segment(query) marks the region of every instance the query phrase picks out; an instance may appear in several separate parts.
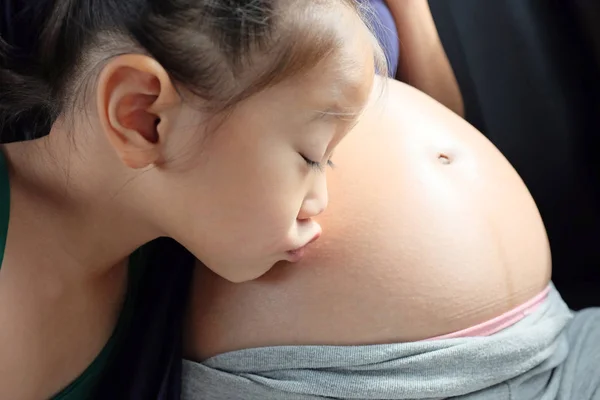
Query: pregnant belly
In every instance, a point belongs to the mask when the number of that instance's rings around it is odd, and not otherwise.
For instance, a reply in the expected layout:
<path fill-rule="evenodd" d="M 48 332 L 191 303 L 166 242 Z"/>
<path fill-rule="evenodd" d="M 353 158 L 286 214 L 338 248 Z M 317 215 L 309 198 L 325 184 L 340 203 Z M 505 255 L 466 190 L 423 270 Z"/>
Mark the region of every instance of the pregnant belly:
<path fill-rule="evenodd" d="M 310 344 L 347 345 L 415 341 L 459 331 L 503 314 L 532 298 L 548 285 L 551 267 L 550 252 L 544 227 L 534 201 L 516 172 L 491 143 L 472 127 L 426 96 L 400 83 L 390 82 L 383 96 L 377 97 L 358 125 L 336 151 L 334 161 L 337 166 L 329 175 L 330 206 L 320 220 L 324 230 L 324 236 L 311 247 L 300 264 L 280 264 L 259 280 L 242 284 L 230 284 L 200 267 L 196 274 L 187 330 L 187 351 L 190 358 L 198 360 L 227 351 L 260 346 Z"/>

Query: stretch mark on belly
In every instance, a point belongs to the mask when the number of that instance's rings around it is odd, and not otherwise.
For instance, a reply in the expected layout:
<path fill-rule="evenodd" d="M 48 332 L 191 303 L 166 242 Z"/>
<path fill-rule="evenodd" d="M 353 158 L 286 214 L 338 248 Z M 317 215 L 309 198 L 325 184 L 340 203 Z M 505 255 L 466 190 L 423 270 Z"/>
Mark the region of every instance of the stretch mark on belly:
<path fill-rule="evenodd" d="M 543 291 L 524 303 L 501 315 L 471 327 L 447 334 L 424 340 L 425 341 L 448 339 L 457 338 L 490 336 L 512 326 L 524 318 L 536 311 L 541 304 L 548 298 L 552 286 L 548 285 Z"/>

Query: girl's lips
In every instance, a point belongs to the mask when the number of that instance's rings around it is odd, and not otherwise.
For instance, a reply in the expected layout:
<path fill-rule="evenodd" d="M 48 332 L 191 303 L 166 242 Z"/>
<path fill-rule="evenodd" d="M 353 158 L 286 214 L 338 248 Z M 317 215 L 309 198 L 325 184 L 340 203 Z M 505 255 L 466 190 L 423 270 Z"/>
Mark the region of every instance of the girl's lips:
<path fill-rule="evenodd" d="M 304 256 L 307 247 L 312 243 L 319 239 L 319 238 L 321 234 L 317 233 L 307 244 L 297 249 L 293 250 L 287 252 L 289 262 L 297 262 L 301 260 Z"/>
<path fill-rule="evenodd" d="M 306 246 L 300 248 L 295 250 L 289 251 L 287 253 L 288 258 L 287 261 L 294 263 L 298 262 L 304 257 Z"/>

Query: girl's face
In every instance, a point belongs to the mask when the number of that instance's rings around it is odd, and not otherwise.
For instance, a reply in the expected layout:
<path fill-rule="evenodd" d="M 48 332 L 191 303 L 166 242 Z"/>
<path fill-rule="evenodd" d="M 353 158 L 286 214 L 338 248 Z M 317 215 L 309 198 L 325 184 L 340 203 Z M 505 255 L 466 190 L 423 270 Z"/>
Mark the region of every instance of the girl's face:
<path fill-rule="evenodd" d="M 349 130 L 370 96 L 374 75 L 373 54 L 369 47 L 348 43 L 354 59 L 359 60 L 358 67 L 341 76 L 335 59 L 329 60 L 306 76 L 276 86 L 252 97 L 243 103 L 212 133 L 208 133 L 204 140 L 189 138 L 189 157 L 182 155 L 178 162 L 185 171 L 176 181 L 181 192 L 173 192 L 170 206 L 179 211 L 178 224 L 173 226 L 173 237 L 189 249 L 211 269 L 228 280 L 237 281 L 254 279 L 268 271 L 276 262 L 283 260 L 294 261 L 302 252 L 293 252 L 321 235 L 321 227 L 312 219 L 327 208 L 328 198 L 326 176 L 328 161 L 335 162 L 333 151 Z M 353 115 L 340 115 L 349 112 Z"/>
<path fill-rule="evenodd" d="M 152 155 L 155 147 L 160 148 L 159 167 L 145 171 L 139 178 L 143 181 L 144 209 L 160 232 L 177 240 L 216 273 L 231 281 L 242 281 L 257 278 L 266 272 L 276 263 L 283 260 L 296 261 L 303 251 L 296 251 L 318 237 L 322 228 L 312 219 L 326 209 L 328 200 L 325 170 L 336 146 L 344 137 L 369 99 L 375 74 L 373 40 L 358 17 L 348 12 L 343 43 L 340 50 L 325 59 L 310 72 L 288 79 L 241 102 L 223 119 L 207 122 L 192 102 L 182 102 L 175 111 L 158 119 L 160 136 L 157 146 L 142 141 Z M 115 74 L 105 73 L 106 90 L 99 95 L 99 105 L 108 104 L 104 126 L 114 146 L 131 167 L 144 168 L 146 150 L 118 150 L 130 131 L 126 129 L 132 121 L 140 121 L 136 132 L 153 131 L 155 119 L 138 109 L 150 96 L 125 96 L 130 87 L 143 87 L 150 93 L 161 90 L 163 80 L 139 78 L 123 80 L 123 84 L 114 83 L 131 73 L 132 68 L 121 68 Z M 160 109 L 161 96 L 151 108 Z M 121 119 L 119 109 L 125 110 Z"/>

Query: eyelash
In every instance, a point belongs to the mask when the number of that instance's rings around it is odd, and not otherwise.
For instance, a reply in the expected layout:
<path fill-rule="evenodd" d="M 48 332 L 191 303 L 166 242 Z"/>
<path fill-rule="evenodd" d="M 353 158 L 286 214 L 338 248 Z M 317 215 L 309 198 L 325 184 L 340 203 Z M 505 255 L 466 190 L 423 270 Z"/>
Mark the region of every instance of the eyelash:
<path fill-rule="evenodd" d="M 322 164 L 318 162 L 311 160 L 303 155 L 301 155 L 304 160 L 308 165 L 311 168 L 319 172 L 323 172 L 324 168 Z M 327 161 L 327 166 L 331 168 L 335 168 L 335 164 L 330 160 Z"/>

